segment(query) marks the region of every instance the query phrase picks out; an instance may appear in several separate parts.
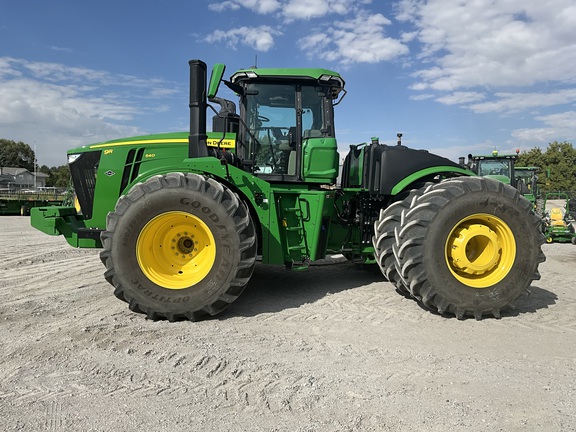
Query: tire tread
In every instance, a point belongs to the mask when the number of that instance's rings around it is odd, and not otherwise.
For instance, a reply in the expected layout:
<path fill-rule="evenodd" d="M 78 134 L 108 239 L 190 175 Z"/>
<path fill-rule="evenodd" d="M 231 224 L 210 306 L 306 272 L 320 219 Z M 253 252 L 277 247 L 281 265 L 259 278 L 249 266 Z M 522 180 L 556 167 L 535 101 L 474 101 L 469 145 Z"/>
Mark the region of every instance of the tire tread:
<path fill-rule="evenodd" d="M 145 182 L 137 184 L 125 195 L 119 198 L 115 210 L 107 215 L 107 229 L 101 233 L 103 248 L 100 254 L 100 258 L 106 268 L 104 275 L 106 280 L 114 287 L 114 295 L 119 299 L 128 303 L 129 310 L 146 314 L 147 318 L 152 320 L 166 319 L 170 322 L 184 320 L 196 321 L 208 315 L 214 315 L 219 313 L 231 304 L 244 290 L 252 275 L 256 260 L 256 230 L 245 205 L 235 193 L 215 180 L 197 174 L 174 172 L 164 175 L 159 175 L 152 177 Z M 167 188 L 184 188 L 210 196 L 215 202 L 224 207 L 236 226 L 236 231 L 240 233 L 241 243 L 240 247 L 241 257 L 236 269 L 236 273 L 225 290 L 210 305 L 202 305 L 199 309 L 176 313 L 168 311 L 157 311 L 138 303 L 136 299 L 130 296 L 116 275 L 113 255 L 111 251 L 117 224 L 128 208 L 146 195 Z"/>

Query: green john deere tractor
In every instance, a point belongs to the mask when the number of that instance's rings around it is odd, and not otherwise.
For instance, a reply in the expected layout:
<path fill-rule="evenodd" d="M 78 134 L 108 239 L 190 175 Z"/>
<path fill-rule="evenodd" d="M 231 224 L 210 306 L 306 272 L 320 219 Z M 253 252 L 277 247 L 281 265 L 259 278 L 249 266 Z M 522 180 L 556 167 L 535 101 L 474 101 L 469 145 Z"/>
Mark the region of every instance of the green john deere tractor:
<path fill-rule="evenodd" d="M 534 209 L 538 211 L 537 206 L 540 195 L 538 183 L 538 167 L 518 167 L 515 165 L 518 158 L 519 149 L 516 154 L 501 154 L 495 149 L 491 155 L 468 155 L 468 162 L 464 164 L 464 158 L 460 158 L 460 164 L 472 170 L 476 175 L 497 180 L 514 187 L 527 199 L 532 203 Z"/>
<path fill-rule="evenodd" d="M 537 200 L 541 198 L 540 185 L 538 182 L 539 177 L 538 173 L 542 170 L 538 167 L 534 166 L 528 166 L 522 167 L 514 166 L 514 177 L 518 189 L 523 196 L 534 204 L 536 204 Z"/>
<path fill-rule="evenodd" d="M 67 154 L 78 205 L 32 209 L 31 225 L 48 234 L 63 235 L 72 246 L 102 248 L 101 259 L 106 268 L 105 277 L 114 287 L 115 296 L 127 302 L 131 310 L 146 314 L 149 319 L 194 320 L 221 312 L 241 294 L 251 277 L 258 255 L 263 263 L 285 265 L 287 269 L 306 269 L 309 263 L 335 253 L 377 264 L 390 282 L 434 311 L 464 317 L 500 316 L 500 311 L 513 303 L 538 277 L 538 264 L 546 259 L 540 249 L 544 238 L 529 204 L 515 188 L 493 180 L 474 176 L 471 171 L 447 159 L 402 145 L 383 145 L 375 138 L 369 143 L 353 145 L 345 159 L 338 186 L 339 156 L 335 135 L 334 108 L 345 94 L 344 81 L 338 73 L 324 69 L 243 69 L 223 81 L 224 65 L 215 65 L 208 86 L 206 65 L 200 60 L 190 61 L 190 132 L 131 137 L 72 149 Z M 221 82 L 239 96 L 239 113 L 234 102 L 216 97 Z M 213 109 L 212 132 L 206 133 L 207 108 Z"/>
<path fill-rule="evenodd" d="M 489 178 L 517 187 L 515 174 L 515 162 L 518 157 L 518 154 L 501 154 L 496 150 L 494 150 L 491 155 L 473 155 L 469 154 L 466 166 L 478 176 Z M 463 156 L 460 160 L 460 164 L 463 165 Z"/>

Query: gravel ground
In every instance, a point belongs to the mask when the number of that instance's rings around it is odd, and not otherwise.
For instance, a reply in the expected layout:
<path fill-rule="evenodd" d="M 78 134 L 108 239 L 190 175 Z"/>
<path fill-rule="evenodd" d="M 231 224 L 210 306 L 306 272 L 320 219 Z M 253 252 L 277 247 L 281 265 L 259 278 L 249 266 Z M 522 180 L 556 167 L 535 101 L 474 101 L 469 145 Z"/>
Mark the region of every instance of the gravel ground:
<path fill-rule="evenodd" d="M 531 287 L 531 294 L 518 300 L 516 310 L 504 314 L 501 319 L 463 320 L 441 317 L 422 309 L 417 303 L 396 293 L 381 277 L 347 263 L 311 267 L 308 272 L 289 272 L 283 269 L 259 264 L 245 293 L 219 317 L 198 323 L 153 321 L 131 311 L 112 295 L 112 287 L 105 281 L 98 251 L 69 248 L 62 237 L 50 237 L 30 228 L 28 217 L 1 217 L 0 222 L 0 362 L 0 431 L 271 431 L 576 431 L 576 246 L 569 244 L 544 244 L 547 261 L 540 266 L 541 279 Z"/>

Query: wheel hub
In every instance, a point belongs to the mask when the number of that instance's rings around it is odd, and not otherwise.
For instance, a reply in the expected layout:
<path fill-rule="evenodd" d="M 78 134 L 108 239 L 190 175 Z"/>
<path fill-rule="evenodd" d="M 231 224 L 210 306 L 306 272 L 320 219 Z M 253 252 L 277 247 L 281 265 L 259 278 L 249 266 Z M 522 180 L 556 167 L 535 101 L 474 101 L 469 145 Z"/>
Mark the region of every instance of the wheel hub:
<path fill-rule="evenodd" d="M 451 246 L 452 250 L 451 256 L 453 265 L 460 271 L 472 275 L 480 275 L 492 270 L 499 260 L 501 255 L 501 247 L 498 242 L 498 235 L 486 225 L 478 224 L 471 224 L 462 227 L 454 232 L 453 236 L 455 236 Z"/>
<path fill-rule="evenodd" d="M 196 284 L 206 277 L 212 268 L 216 258 L 216 251 L 215 240 L 209 227 L 199 218 L 189 213 L 177 211 L 161 213 L 152 219 L 144 226 L 139 235 L 136 246 L 137 259 L 141 270 L 151 282 L 168 289 L 184 289 Z"/>
<path fill-rule="evenodd" d="M 455 224 L 447 239 L 445 249 L 445 257 L 449 270 L 458 281 L 467 286 L 474 288 L 487 288 L 503 280 L 513 266 L 516 255 L 516 242 L 512 230 L 504 221 L 490 214 L 479 213 L 468 216 Z"/>
<path fill-rule="evenodd" d="M 184 255 L 181 257 L 185 258 L 185 255 L 189 255 L 189 257 L 192 257 L 197 248 L 195 250 L 195 243 L 193 239 L 193 235 L 189 236 L 187 232 L 177 233 L 175 237 L 172 239 L 172 243 L 176 243 L 176 246 L 172 246 L 172 249 L 176 251 L 176 255 L 180 254 Z M 196 244 L 198 243 L 196 240 Z"/>

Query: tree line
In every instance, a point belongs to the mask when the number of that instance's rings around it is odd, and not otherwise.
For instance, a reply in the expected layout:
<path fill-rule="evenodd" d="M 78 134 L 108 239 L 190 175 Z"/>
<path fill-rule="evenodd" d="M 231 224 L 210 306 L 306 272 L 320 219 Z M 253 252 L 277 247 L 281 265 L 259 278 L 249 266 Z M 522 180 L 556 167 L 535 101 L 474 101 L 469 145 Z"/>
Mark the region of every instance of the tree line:
<path fill-rule="evenodd" d="M 37 171 L 48 175 L 46 182 L 46 186 L 51 187 L 65 188 L 69 185 L 70 173 L 67 165 L 49 167 L 46 165 L 35 165 L 36 160 L 34 150 L 28 144 L 0 138 L 0 167 L 20 168 L 24 168 L 31 172 Z"/>
<path fill-rule="evenodd" d="M 554 141 L 544 150 L 538 147 L 522 152 L 516 162 L 516 166 L 535 166 L 540 168 L 539 174 L 539 181 L 542 192 L 554 192 L 558 191 L 569 192 L 576 192 L 576 150 L 571 143 Z M 27 144 L 0 138 L 0 167 L 11 167 L 24 168 L 33 173 L 36 160 L 34 150 Z M 45 165 L 37 166 L 37 170 L 48 175 L 46 186 L 67 187 L 69 182 L 70 175 L 68 166 L 49 167 Z"/>
<path fill-rule="evenodd" d="M 521 153 L 516 163 L 516 166 L 535 166 L 540 168 L 538 175 L 538 180 L 542 192 L 576 192 L 576 150 L 571 143 L 554 141 L 544 150 L 538 147 Z"/>

